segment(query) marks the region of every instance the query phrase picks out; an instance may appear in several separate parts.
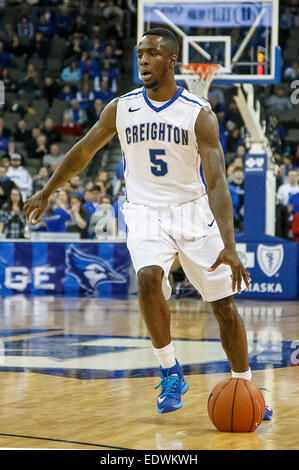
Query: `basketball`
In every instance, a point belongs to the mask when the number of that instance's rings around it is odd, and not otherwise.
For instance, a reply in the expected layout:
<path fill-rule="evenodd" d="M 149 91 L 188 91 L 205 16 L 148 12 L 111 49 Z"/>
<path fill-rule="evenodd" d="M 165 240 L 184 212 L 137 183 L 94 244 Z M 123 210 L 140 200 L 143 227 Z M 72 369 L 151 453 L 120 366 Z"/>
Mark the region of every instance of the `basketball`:
<path fill-rule="evenodd" d="M 230 378 L 222 381 L 213 388 L 208 399 L 208 412 L 210 420 L 219 431 L 226 432 L 251 432 L 255 431 L 262 421 L 265 413 L 265 401 L 262 393 L 255 384 L 247 380 L 236 378 Z"/>

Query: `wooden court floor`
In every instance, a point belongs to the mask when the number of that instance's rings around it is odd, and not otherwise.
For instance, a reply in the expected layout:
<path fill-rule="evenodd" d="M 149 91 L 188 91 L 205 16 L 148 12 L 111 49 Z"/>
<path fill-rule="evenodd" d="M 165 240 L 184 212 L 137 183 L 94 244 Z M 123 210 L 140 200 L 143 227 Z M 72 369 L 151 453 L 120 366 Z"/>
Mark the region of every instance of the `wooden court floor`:
<path fill-rule="evenodd" d="M 244 319 L 248 335 L 250 362 L 253 373 L 253 380 L 258 386 L 266 388 L 264 392 L 266 401 L 274 410 L 273 421 L 263 423 L 254 433 L 242 434 L 220 433 L 214 428 L 207 415 L 207 400 L 211 389 L 218 382 L 230 376 L 229 367 L 219 341 L 218 328 L 208 304 L 199 300 L 170 301 L 172 316 L 172 334 L 177 356 L 183 368 L 191 389 L 183 396 L 184 405 L 182 409 L 170 414 L 160 415 L 156 412 L 157 391 L 153 388 L 159 383 L 157 364 L 135 299 L 123 300 L 41 297 L 29 298 L 15 296 L 0 299 L 0 448 L 29 449 L 86 449 L 109 450 L 126 449 L 159 450 L 169 449 L 176 450 L 299 450 L 299 396 L 298 392 L 299 374 L 299 304 L 295 302 L 236 301 L 240 313 Z"/>

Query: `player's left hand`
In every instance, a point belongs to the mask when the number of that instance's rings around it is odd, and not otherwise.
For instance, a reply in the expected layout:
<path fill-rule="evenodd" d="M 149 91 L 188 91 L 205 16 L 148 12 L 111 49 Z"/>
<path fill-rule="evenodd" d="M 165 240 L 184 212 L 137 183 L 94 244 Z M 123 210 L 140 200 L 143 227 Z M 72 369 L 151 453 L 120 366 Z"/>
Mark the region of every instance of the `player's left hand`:
<path fill-rule="evenodd" d="M 208 270 L 210 272 L 215 271 L 221 264 L 225 264 L 230 266 L 232 273 L 232 289 L 234 293 L 237 288 L 237 293 L 240 294 L 241 292 L 241 283 L 243 279 L 247 288 L 250 289 L 250 276 L 246 269 L 243 265 L 239 257 L 235 248 L 229 248 L 225 247 L 219 254 L 215 262 Z"/>

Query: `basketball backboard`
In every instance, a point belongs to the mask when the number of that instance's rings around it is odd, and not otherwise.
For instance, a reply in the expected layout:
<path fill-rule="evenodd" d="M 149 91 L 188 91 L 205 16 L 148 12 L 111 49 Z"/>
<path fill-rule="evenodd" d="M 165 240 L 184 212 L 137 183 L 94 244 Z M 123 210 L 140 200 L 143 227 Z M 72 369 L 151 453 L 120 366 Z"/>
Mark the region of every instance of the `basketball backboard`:
<path fill-rule="evenodd" d="M 180 64 L 195 63 L 219 63 L 221 67 L 215 76 L 213 84 L 223 84 L 232 85 L 236 83 L 266 84 L 280 82 L 281 74 L 281 52 L 278 42 L 279 10 L 279 0 L 266 0 L 249 2 L 244 0 L 224 0 L 213 2 L 202 0 L 191 1 L 187 0 L 178 1 L 172 0 L 139 0 L 138 9 L 137 45 L 145 30 L 153 27 L 166 26 L 175 32 L 180 42 L 180 55 L 175 77 L 178 83 L 184 82 L 184 76 L 180 70 Z M 138 72 L 136 54 L 134 52 L 134 83 L 141 83 Z"/>

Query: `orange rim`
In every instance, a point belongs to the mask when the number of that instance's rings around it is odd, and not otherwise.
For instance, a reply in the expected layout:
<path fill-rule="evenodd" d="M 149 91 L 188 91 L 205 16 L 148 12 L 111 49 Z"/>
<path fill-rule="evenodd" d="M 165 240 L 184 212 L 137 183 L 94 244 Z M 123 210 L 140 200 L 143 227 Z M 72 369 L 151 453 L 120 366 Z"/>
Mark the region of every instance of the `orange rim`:
<path fill-rule="evenodd" d="M 212 75 L 220 68 L 219 64 L 198 63 L 191 63 L 187 64 L 184 64 L 180 66 L 180 68 L 182 72 L 187 71 L 193 72 L 198 74 L 201 79 L 205 79 Z"/>

